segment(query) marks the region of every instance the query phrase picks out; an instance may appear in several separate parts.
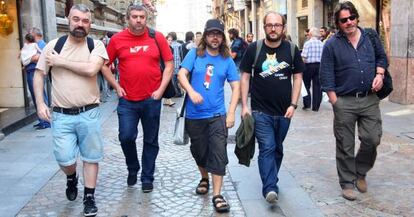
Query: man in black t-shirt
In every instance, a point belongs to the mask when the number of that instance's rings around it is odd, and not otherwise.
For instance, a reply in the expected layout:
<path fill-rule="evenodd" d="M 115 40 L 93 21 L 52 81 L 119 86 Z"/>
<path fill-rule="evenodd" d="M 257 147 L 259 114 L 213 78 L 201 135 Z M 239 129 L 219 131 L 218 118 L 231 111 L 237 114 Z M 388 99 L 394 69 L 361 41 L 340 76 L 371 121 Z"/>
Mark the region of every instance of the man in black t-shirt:
<path fill-rule="evenodd" d="M 240 68 L 242 73 L 241 78 L 242 108 L 242 117 L 250 113 L 247 103 L 250 79 L 252 76 L 251 103 L 252 114 L 255 121 L 255 135 L 259 145 L 259 156 L 258 158 L 259 170 L 263 185 L 262 190 L 263 195 L 269 203 L 274 203 L 278 198 L 278 173 L 282 162 L 283 154 L 283 142 L 288 131 L 291 119 L 294 114 L 299 96 L 302 80 L 302 73 L 305 68 L 298 49 L 295 45 L 292 58 L 290 42 L 283 40 L 284 36 L 283 33 L 286 22 L 283 16 L 275 12 L 268 12 L 265 16 L 263 21 L 266 38 L 260 41 L 262 45 L 254 67 L 253 66 L 256 56 L 257 41 L 249 45 L 241 61 Z M 293 74 L 293 88 L 291 80 Z"/>

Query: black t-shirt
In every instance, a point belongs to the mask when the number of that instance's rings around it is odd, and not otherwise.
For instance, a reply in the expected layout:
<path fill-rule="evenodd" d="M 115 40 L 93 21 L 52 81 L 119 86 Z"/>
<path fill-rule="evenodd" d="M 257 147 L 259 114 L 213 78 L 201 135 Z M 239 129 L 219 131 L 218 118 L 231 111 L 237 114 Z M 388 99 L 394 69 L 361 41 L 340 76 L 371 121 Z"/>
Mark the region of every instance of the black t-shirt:
<path fill-rule="evenodd" d="M 256 63 L 250 89 L 251 91 L 251 106 L 252 110 L 260 111 L 266 114 L 274 116 L 283 116 L 290 105 L 291 101 L 292 87 L 291 79 L 292 73 L 292 61 L 290 45 L 289 41 L 282 41 L 281 45 L 276 48 L 270 48 L 263 42 L 261 50 Z M 243 72 L 252 73 L 252 66 L 255 56 L 257 42 L 253 42 L 248 47 L 240 65 L 240 70 Z M 294 73 L 300 73 L 304 71 L 305 67 L 297 47 L 295 47 L 294 69 Z"/>

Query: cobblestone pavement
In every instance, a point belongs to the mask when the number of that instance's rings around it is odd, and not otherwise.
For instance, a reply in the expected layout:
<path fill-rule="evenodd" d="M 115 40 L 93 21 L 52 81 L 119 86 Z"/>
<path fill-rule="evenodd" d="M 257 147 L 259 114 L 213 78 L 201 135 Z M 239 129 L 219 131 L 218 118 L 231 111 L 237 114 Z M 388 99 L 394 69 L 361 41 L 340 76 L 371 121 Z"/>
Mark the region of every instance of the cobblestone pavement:
<path fill-rule="evenodd" d="M 283 166 L 292 174 L 297 182 L 303 188 L 326 216 L 379 216 L 383 217 L 394 216 L 414 216 L 414 158 L 414 141 L 404 140 L 386 132 L 393 126 L 383 124 L 383 136 L 378 151 L 377 159 L 373 169 L 367 174 L 368 192 L 364 194 L 358 193 L 358 199 L 352 202 L 342 198 L 336 169 L 335 152 L 335 140 L 332 127 L 333 115 L 329 104 L 325 103 L 319 112 L 306 111 L 298 110 L 291 127 L 285 143 L 285 154 Z M 383 119 L 387 118 L 383 112 Z M 355 143 L 359 145 L 357 137 Z"/>
<path fill-rule="evenodd" d="M 200 196 L 195 194 L 195 188 L 200 178 L 196 165 L 189 150 L 189 146 L 177 146 L 172 144 L 173 125 L 175 118 L 175 108 L 163 107 L 159 139 L 160 151 L 157 159 L 154 186 L 154 191 L 146 194 L 141 192 L 141 185 L 139 181 L 134 187 L 126 187 L 127 171 L 122 151 L 118 139 L 118 125 L 116 112 L 113 112 L 103 125 L 103 131 L 105 147 L 105 157 L 100 167 L 96 192 L 96 198 L 98 209 L 98 216 L 166 216 L 170 217 L 181 216 L 246 216 L 229 174 L 225 175 L 223 186 L 223 193 L 231 206 L 231 212 L 226 214 L 216 214 L 211 203 L 212 193 L 212 185 L 208 195 Z M 83 185 L 79 184 L 79 191 L 78 198 L 74 201 L 68 201 L 65 196 L 66 177 L 60 170 L 33 198 L 20 212 L 17 216 L 23 217 L 30 216 L 83 216 L 82 209 Z M 139 157 L 142 150 L 142 131 L 140 128 L 137 143 Z M 81 178 L 80 184 L 84 182 Z"/>

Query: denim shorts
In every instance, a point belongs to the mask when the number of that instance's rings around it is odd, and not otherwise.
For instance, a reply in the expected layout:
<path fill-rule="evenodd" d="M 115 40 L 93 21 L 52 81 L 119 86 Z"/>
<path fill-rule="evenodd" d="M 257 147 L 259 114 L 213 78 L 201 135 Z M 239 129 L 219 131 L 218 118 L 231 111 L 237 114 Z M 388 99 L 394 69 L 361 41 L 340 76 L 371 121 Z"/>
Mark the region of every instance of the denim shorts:
<path fill-rule="evenodd" d="M 194 119 L 186 119 L 185 126 L 187 132 L 190 138 L 191 142 L 191 147 L 190 145 L 191 152 L 198 166 L 205 168 L 209 172 L 213 174 L 218 175 L 225 176 L 225 168 L 228 163 L 227 148 L 227 144 L 228 130 L 226 126 L 226 116 L 224 115 L 222 116 L 214 117 L 210 118 L 193 120 Z"/>
<path fill-rule="evenodd" d="M 76 115 L 69 115 L 56 112 L 53 112 L 52 117 L 52 127 L 54 151 L 55 158 L 60 166 L 69 166 L 75 163 L 79 152 L 82 161 L 90 163 L 97 163 L 103 159 L 103 143 L 101 133 L 101 111 L 98 107 Z"/>

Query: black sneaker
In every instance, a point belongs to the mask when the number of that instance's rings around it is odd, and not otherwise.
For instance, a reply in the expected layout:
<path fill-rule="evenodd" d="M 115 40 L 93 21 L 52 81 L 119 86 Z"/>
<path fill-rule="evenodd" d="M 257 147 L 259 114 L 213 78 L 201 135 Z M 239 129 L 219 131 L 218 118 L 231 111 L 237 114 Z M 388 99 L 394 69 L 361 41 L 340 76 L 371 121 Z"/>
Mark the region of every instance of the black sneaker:
<path fill-rule="evenodd" d="M 96 206 L 95 200 L 93 195 L 91 194 L 87 194 L 83 201 L 84 207 L 84 216 L 96 216 L 98 211 L 98 208 Z"/>
<path fill-rule="evenodd" d="M 145 193 L 149 193 L 153 191 L 153 184 L 151 183 L 142 183 L 142 191 Z"/>
<path fill-rule="evenodd" d="M 127 182 L 128 186 L 132 186 L 136 184 L 137 182 L 137 174 L 128 174 Z"/>
<path fill-rule="evenodd" d="M 66 196 L 69 201 L 73 201 L 77 198 L 78 190 L 77 186 L 78 182 L 78 177 L 74 178 L 76 179 L 70 178 L 68 178 L 67 181 Z"/>

